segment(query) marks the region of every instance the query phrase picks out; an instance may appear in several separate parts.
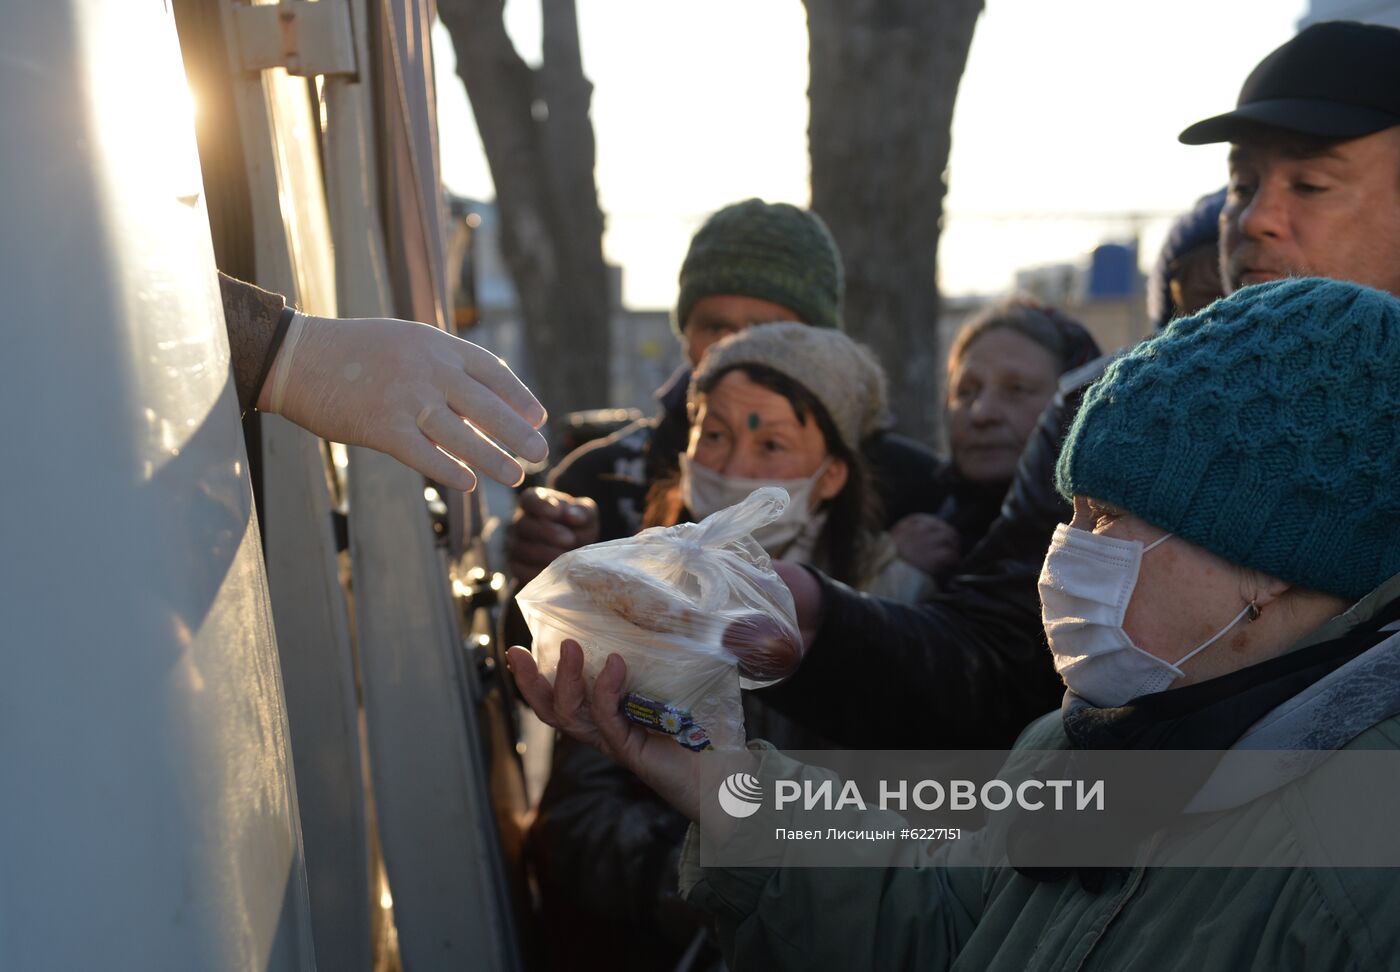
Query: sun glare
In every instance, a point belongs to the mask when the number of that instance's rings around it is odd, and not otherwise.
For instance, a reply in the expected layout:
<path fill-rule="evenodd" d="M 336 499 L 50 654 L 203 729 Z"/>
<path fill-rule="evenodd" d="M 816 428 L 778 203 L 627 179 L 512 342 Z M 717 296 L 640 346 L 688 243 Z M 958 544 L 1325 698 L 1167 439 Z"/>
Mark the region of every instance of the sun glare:
<path fill-rule="evenodd" d="M 201 184 L 200 169 L 192 133 L 197 107 L 186 80 L 177 42 L 172 37 L 168 43 L 147 36 L 155 18 L 127 17 L 118 5 L 97 5 L 85 39 L 90 69 L 87 88 L 90 109 L 111 174 L 119 185 L 131 185 L 125 180 L 157 180 L 182 200 L 198 199 Z M 167 29 L 174 34 L 173 21 L 164 17 Z"/>

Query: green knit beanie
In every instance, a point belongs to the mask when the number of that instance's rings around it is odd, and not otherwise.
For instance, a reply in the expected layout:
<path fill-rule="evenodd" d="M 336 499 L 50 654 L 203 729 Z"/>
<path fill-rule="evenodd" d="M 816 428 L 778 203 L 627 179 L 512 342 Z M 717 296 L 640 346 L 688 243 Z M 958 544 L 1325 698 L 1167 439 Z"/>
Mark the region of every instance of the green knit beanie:
<path fill-rule="evenodd" d="M 1350 283 L 1319 279 L 1295 279 L 1248 287 L 1175 324 L 1120 358 L 1086 394 L 1057 464 L 1057 484 L 1062 494 L 1093 497 L 1118 506 L 1233 563 L 1309 588 L 1356 600 L 1400 571 L 1400 301 L 1385 293 Z"/>
<path fill-rule="evenodd" d="M 770 204 L 755 198 L 725 207 L 712 215 L 694 236 L 679 275 L 679 296 L 673 323 L 679 334 L 696 302 L 709 295 L 735 295 L 771 301 L 792 310 L 803 324 L 840 329 L 844 279 L 839 253 L 829 230 L 815 213 L 782 203 Z"/>

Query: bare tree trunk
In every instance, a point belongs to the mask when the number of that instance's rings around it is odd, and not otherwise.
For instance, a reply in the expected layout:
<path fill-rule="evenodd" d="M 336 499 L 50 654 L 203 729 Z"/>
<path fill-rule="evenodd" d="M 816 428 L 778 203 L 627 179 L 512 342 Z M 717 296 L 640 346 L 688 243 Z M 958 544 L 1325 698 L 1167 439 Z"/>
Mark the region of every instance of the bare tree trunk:
<path fill-rule="evenodd" d="M 603 223 L 594 179 L 595 143 L 589 114 L 592 86 L 582 71 L 574 0 L 543 0 L 543 57 L 540 69 L 531 69 L 514 49 L 503 23 L 504 0 L 437 0 L 438 15 L 451 36 L 457 56 L 457 69 L 470 99 L 496 189 L 502 229 L 502 250 L 520 298 L 534 390 L 555 417 L 577 409 L 605 406 L 609 399 L 610 296 L 601 245 Z"/>
<path fill-rule="evenodd" d="M 873 347 L 890 373 L 891 402 L 899 430 L 928 443 L 937 442 L 941 384 L 937 356 L 938 295 L 936 265 L 954 103 L 982 0 L 805 0 L 810 38 L 809 136 L 813 208 L 826 220 L 841 250 L 847 272 L 846 320 L 849 333 Z"/>

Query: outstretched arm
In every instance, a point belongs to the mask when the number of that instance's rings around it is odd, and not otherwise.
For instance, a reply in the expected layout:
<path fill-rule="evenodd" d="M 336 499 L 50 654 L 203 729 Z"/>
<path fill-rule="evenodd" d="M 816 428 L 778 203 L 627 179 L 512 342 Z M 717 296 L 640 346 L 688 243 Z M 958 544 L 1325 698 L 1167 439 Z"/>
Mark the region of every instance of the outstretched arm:
<path fill-rule="evenodd" d="M 477 471 L 508 485 L 520 483 L 524 472 L 516 456 L 532 462 L 545 459 L 548 445 L 537 430 L 547 417 L 543 407 L 500 358 L 482 348 L 424 324 L 391 319 L 330 319 L 289 312 L 281 297 L 220 274 L 220 283 L 240 405 L 278 414 L 325 439 L 381 450 L 449 488 L 474 489 Z"/>

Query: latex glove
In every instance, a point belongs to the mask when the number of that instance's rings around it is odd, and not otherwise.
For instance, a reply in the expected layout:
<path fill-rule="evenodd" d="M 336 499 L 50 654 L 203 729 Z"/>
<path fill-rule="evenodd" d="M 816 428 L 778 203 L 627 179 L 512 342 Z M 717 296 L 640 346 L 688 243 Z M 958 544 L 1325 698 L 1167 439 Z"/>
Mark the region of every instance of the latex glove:
<path fill-rule="evenodd" d="M 961 538 L 956 528 L 932 514 L 914 513 L 903 518 L 890 529 L 889 533 L 900 558 L 931 577 L 937 578 L 961 559 Z"/>
<path fill-rule="evenodd" d="M 501 359 L 478 346 L 424 324 L 392 319 L 333 319 L 305 316 L 300 332 L 294 320 L 260 393 L 258 409 L 279 414 L 324 439 L 381 450 L 444 486 L 469 492 L 477 483 L 477 471 L 508 486 L 518 484 L 525 474 L 515 455 L 535 463 L 547 457 L 547 444 L 538 430 L 548 413 Z M 488 434 L 509 452 L 489 441 Z"/>
<path fill-rule="evenodd" d="M 513 521 L 509 527 L 506 547 L 508 567 L 512 577 L 523 583 L 532 579 L 562 554 L 597 541 L 600 535 L 598 511 L 594 501 L 586 497 L 577 498 L 556 490 L 541 488 L 532 488 L 521 492 Z"/>

